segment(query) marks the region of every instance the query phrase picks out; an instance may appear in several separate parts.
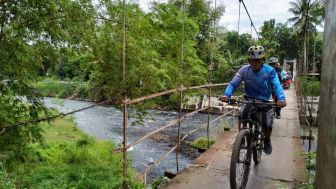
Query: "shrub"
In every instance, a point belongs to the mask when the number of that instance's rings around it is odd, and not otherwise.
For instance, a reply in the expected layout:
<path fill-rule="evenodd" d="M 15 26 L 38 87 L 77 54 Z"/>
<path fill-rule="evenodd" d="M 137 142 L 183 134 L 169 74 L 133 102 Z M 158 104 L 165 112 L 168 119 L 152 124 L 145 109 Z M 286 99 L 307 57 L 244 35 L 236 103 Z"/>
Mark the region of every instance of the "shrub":
<path fill-rule="evenodd" d="M 21 178 L 17 181 L 11 180 L 7 175 L 0 172 L 0 188 L 11 188 L 6 186 L 13 186 L 13 188 L 32 188 L 36 189 L 63 188 L 88 188 L 93 189 L 116 188 L 122 188 L 123 181 L 122 172 L 122 154 L 111 152 L 115 148 L 115 144 L 108 141 L 98 141 L 84 134 L 79 130 L 72 130 L 75 125 L 73 119 L 59 118 L 48 127 L 41 125 L 44 130 L 45 141 L 42 143 L 33 143 L 25 149 L 25 159 L 22 161 L 12 160 L 13 169 L 12 167 L 10 174 L 14 178 Z M 130 188 L 143 188 L 143 184 L 139 180 L 135 179 L 136 173 L 129 164 L 126 181 Z"/>
<path fill-rule="evenodd" d="M 56 79 L 50 78 L 45 78 L 45 79 L 36 83 L 35 88 L 40 92 L 42 96 L 52 97 L 65 98 L 69 97 L 75 94 L 76 97 L 83 98 L 87 98 L 88 96 L 87 88 L 87 84 L 82 82 L 76 81 L 61 81 Z"/>
<path fill-rule="evenodd" d="M 16 188 L 15 183 L 15 179 L 13 179 L 9 178 L 9 177 L 6 171 L 4 170 L 3 169 L 1 165 L 0 170 L 0 188 L 9 189 L 14 189 Z"/>
<path fill-rule="evenodd" d="M 199 138 L 191 143 L 191 146 L 196 147 L 194 148 L 207 149 L 208 147 L 208 142 L 207 138 L 202 137 L 200 138 Z M 210 138 L 209 143 L 210 146 L 216 142 L 212 139 L 211 140 Z"/>
<path fill-rule="evenodd" d="M 302 91 L 305 96 L 319 96 L 320 94 L 320 81 L 319 81 L 316 79 L 305 77 L 301 77 L 299 78 L 300 82 Z"/>

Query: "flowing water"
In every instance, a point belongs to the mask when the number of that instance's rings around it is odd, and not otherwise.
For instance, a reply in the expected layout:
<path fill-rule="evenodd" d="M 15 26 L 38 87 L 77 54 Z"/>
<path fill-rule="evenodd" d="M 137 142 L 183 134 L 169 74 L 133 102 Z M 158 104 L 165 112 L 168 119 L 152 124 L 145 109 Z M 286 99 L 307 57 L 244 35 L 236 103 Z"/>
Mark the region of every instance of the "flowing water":
<path fill-rule="evenodd" d="M 98 106 L 74 114 L 75 120 L 78 127 L 85 133 L 98 139 L 110 140 L 119 144 L 123 141 L 122 128 L 123 118 L 122 113 L 119 109 L 109 106 Z M 163 137 L 147 139 L 138 144 L 129 150 L 129 156 L 132 161 L 132 165 L 140 172 L 143 172 L 147 166 L 158 159 L 169 150 L 176 142 L 175 138 L 177 134 L 177 126 L 172 126 L 161 133 Z M 155 110 L 148 110 L 144 122 L 144 126 L 131 126 L 132 122 L 137 121 L 133 118 L 129 119 L 128 133 L 127 136 L 128 144 L 147 133 L 179 117 L 176 112 Z M 74 110 L 86 107 L 94 103 L 70 100 L 65 100 L 61 103 L 55 103 L 54 98 L 46 98 L 45 103 L 47 107 L 53 107 L 64 113 Z M 164 171 L 176 172 L 176 158 L 175 153 L 171 153 L 167 158 L 159 163 L 149 174 L 150 180 L 158 176 L 162 176 Z M 207 114 L 198 113 L 185 119 L 182 125 L 182 136 L 189 131 L 207 123 Z M 224 132 L 224 125 L 233 125 L 236 120 L 231 117 L 226 117 L 216 122 L 210 132 L 212 137 L 215 137 L 219 133 Z M 188 153 L 183 153 L 179 155 L 179 171 L 191 164 L 195 157 L 191 157 Z M 187 138 L 190 140 L 200 137 L 206 137 L 206 129 L 201 129 L 201 130 Z M 210 119 L 214 119 L 218 115 L 211 115 Z M 129 110 L 130 114 L 134 114 L 135 110 Z M 173 140 L 169 140 L 169 138 L 173 138 Z M 196 149 L 194 153 L 198 153 Z"/>

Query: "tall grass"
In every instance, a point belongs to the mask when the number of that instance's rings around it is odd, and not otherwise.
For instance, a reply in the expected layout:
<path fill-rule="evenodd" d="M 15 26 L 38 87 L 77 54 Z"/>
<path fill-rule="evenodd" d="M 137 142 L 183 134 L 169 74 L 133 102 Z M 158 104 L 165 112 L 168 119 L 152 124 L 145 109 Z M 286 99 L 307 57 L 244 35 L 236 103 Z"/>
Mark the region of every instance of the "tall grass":
<path fill-rule="evenodd" d="M 320 81 L 319 81 L 315 78 L 303 77 L 299 77 L 300 82 L 302 91 L 305 96 L 319 96 L 320 94 Z"/>
<path fill-rule="evenodd" d="M 87 84 L 82 82 L 72 81 L 60 81 L 56 79 L 50 78 L 44 78 L 43 80 L 36 83 L 35 88 L 36 88 L 38 92 L 40 92 L 42 96 L 51 97 L 66 98 L 71 96 L 75 94 L 76 92 L 76 97 L 81 98 L 87 98 L 88 95 L 87 90 Z"/>
<path fill-rule="evenodd" d="M 76 128 L 72 119 L 59 118 L 50 125 L 41 125 L 44 130 L 45 141 L 42 143 L 32 143 L 26 150 L 26 157 L 21 161 L 11 162 L 13 169 L 8 169 L 8 173 L 0 171 L 0 176 L 3 181 L 0 181 L 0 187 L 7 186 L 14 188 L 43 189 L 66 188 L 87 189 L 122 188 L 123 181 L 122 176 L 122 155 L 111 151 L 115 148 L 115 144 L 109 141 L 98 141 L 84 134 Z M 126 180 L 130 188 L 143 188 L 142 183 L 136 179 L 136 173 L 129 165 L 128 170 L 128 176 Z"/>
<path fill-rule="evenodd" d="M 14 189 L 16 188 L 15 183 L 15 178 L 9 178 L 8 173 L 3 168 L 1 164 L 0 171 L 0 188 L 9 189 Z"/>

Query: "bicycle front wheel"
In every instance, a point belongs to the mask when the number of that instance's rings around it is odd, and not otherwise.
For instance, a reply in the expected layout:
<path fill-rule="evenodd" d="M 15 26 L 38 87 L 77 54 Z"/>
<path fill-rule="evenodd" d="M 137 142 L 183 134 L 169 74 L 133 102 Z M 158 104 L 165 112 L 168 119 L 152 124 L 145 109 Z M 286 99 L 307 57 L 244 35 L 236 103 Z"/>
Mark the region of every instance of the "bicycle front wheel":
<path fill-rule="evenodd" d="M 257 164 L 261 161 L 262 152 L 264 143 L 263 142 L 263 136 L 264 138 L 263 132 L 263 128 L 262 130 L 261 126 L 255 126 L 256 130 L 254 132 L 255 136 L 254 134 L 253 149 L 252 155 L 253 153 L 253 159 L 256 165 Z"/>
<path fill-rule="evenodd" d="M 244 189 L 246 186 L 248 179 L 251 161 L 251 148 L 252 148 L 251 144 L 250 131 L 247 129 L 242 129 L 238 134 L 237 138 L 236 138 L 232 152 L 230 167 L 230 183 L 231 189 Z"/>

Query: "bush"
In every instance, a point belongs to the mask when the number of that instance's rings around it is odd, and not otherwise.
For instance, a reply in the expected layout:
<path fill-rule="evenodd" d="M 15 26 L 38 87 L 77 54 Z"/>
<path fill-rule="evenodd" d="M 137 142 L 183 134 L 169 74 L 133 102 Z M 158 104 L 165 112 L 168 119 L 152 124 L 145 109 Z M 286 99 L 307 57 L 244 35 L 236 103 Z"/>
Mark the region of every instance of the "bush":
<path fill-rule="evenodd" d="M 202 137 L 200 138 L 199 138 L 191 143 L 191 147 L 192 146 L 196 148 L 203 149 L 207 149 L 208 147 L 208 142 L 207 138 Z M 209 143 L 210 146 L 216 142 L 212 139 L 211 140 L 210 138 Z"/>
<path fill-rule="evenodd" d="M 87 84 L 82 82 L 76 81 L 61 81 L 56 79 L 50 78 L 45 78 L 45 79 L 36 83 L 35 87 L 42 96 L 51 97 L 66 98 L 71 96 L 74 95 L 79 98 L 87 98 L 88 96 L 87 88 Z"/>
<path fill-rule="evenodd" d="M 305 96 L 319 96 L 320 94 L 320 81 L 317 80 L 317 79 L 305 77 L 299 77 L 300 82 L 302 91 Z"/>
<path fill-rule="evenodd" d="M 169 182 L 169 178 L 164 176 L 160 176 L 162 177 L 155 178 L 151 185 L 151 188 L 154 189 L 158 189 L 160 185 L 165 184 Z"/>
<path fill-rule="evenodd" d="M 96 141 L 91 138 L 85 138 L 77 141 L 69 142 L 58 142 L 46 145 L 31 145 L 30 150 L 29 157 L 25 163 L 18 166 L 17 170 L 21 170 L 16 173 L 20 178 L 19 188 L 93 188 L 120 188 L 122 185 L 122 155 L 119 153 L 111 153 L 111 149 L 115 148 L 113 144 L 107 141 Z M 141 188 L 142 186 L 141 182 L 134 179 L 135 173 L 129 166 L 128 170 L 129 176 L 128 181 L 131 188 Z"/>
<path fill-rule="evenodd" d="M 316 161 L 316 151 L 311 151 L 313 152 L 306 152 L 301 154 L 305 159 L 306 166 L 307 170 L 307 178 L 308 182 L 303 184 L 300 188 L 301 189 L 314 189 L 315 187 L 315 179 Z"/>
<path fill-rule="evenodd" d="M 45 142 L 41 143 L 33 143 L 25 149 L 25 158 L 21 161 L 11 159 L 13 167 L 8 175 L 14 178 L 21 178 L 18 180 L 13 180 L 0 170 L 0 188 L 22 188 L 46 189 L 61 188 L 88 188 L 93 189 L 116 188 L 122 188 L 123 181 L 122 172 L 122 154 L 112 152 L 116 145 L 108 141 L 98 141 L 84 134 L 78 129 L 74 130 L 75 125 L 73 119 L 59 118 L 50 124 L 50 126 L 40 125 L 44 131 Z M 128 174 L 126 181 L 130 188 L 143 188 L 143 184 L 139 180 L 135 179 L 136 173 L 129 165 L 127 169 Z"/>
<path fill-rule="evenodd" d="M 16 188 L 15 183 L 15 179 L 13 179 L 9 178 L 9 177 L 6 171 L 4 170 L 3 169 L 1 165 L 0 172 L 0 188 L 9 189 L 14 189 Z"/>

